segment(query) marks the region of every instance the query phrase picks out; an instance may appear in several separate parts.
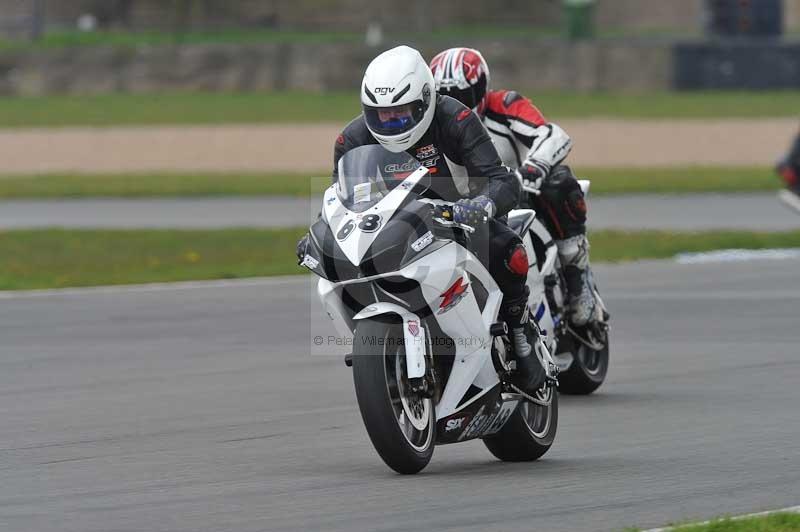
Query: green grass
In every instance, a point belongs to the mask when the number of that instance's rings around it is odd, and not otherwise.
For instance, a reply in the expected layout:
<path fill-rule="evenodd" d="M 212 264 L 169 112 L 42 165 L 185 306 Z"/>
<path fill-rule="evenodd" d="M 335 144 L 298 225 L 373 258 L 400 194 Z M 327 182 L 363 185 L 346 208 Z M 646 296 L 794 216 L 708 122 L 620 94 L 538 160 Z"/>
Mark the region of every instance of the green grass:
<path fill-rule="evenodd" d="M 691 167 L 657 168 L 589 168 L 577 167 L 573 169 L 579 177 L 591 180 L 590 196 L 601 195 L 614 195 L 640 193 L 663 194 L 726 193 L 754 192 L 776 190 L 781 187 L 781 182 L 771 167 L 709 167 L 695 166 Z"/>
<path fill-rule="evenodd" d="M 107 126 L 179 124 L 177 125 L 322 122 L 327 121 L 346 122 L 358 113 L 359 106 L 357 95 L 346 93 L 321 94 L 289 92 L 268 93 L 169 93 L 147 94 L 111 94 L 82 96 L 0 97 L 0 127 Z"/>
<path fill-rule="evenodd" d="M 122 48 L 131 48 L 143 46 L 158 46 L 180 44 L 249 44 L 272 43 L 305 43 L 310 44 L 348 42 L 362 42 L 365 34 L 358 32 L 328 31 L 303 31 L 260 29 L 226 29 L 217 31 L 189 31 L 177 33 L 173 32 L 145 31 L 134 32 L 114 31 L 103 31 L 85 32 L 74 30 L 48 32 L 37 41 L 0 39 L 0 50 L 33 50 L 104 46 Z"/>
<path fill-rule="evenodd" d="M 223 279 L 303 273 L 304 269 L 297 267 L 294 253 L 296 240 L 305 232 L 305 228 L 284 229 L 158 230 L 71 230 L 45 229 L 0 231 L 0 290 L 47 288 L 211 279 Z M 780 233 L 760 233 L 737 231 L 720 231 L 697 233 L 658 231 L 625 232 L 619 231 L 596 231 L 591 234 L 593 262 L 616 262 L 643 259 L 669 258 L 680 252 L 736 248 L 758 249 L 776 247 L 800 247 L 800 231 Z"/>
<path fill-rule="evenodd" d="M 0 232 L 0 289 L 21 289 L 159 282 L 205 279 L 221 279 L 303 273 L 296 265 L 295 244 L 305 229 L 284 229 L 272 230 L 236 229 L 185 231 L 179 230 L 67 230 L 44 229 Z"/>
<path fill-rule="evenodd" d="M 77 47 L 106 47 L 129 48 L 145 46 L 159 46 L 181 44 L 266 44 L 270 43 L 293 44 L 331 44 L 343 42 L 364 42 L 365 33 L 349 31 L 309 31 L 285 29 L 253 29 L 231 28 L 214 31 L 187 31 L 183 32 L 141 31 L 134 32 L 103 30 L 88 32 L 73 30 L 47 32 L 37 41 L 0 39 L 0 50 L 26 50 L 59 49 Z M 393 36 L 390 31 L 384 40 L 387 47 L 394 41 L 439 41 L 465 38 L 515 40 L 548 37 L 557 37 L 562 34 L 561 28 L 536 28 L 521 26 L 454 25 L 437 29 L 436 33 L 408 31 Z"/>
<path fill-rule="evenodd" d="M 800 247 L 800 231 L 776 232 L 720 231 L 683 232 L 660 230 L 626 231 L 610 230 L 590 231 L 591 257 L 593 262 L 621 262 L 645 259 L 661 259 L 673 257 L 679 253 L 690 252 L 701 252 L 725 249 L 749 249 L 794 248 Z"/>
<path fill-rule="evenodd" d="M 670 92 L 628 94 L 622 93 L 593 93 L 589 94 L 522 91 L 526 96 L 530 97 L 548 118 L 555 121 L 561 118 L 604 117 L 634 119 L 675 119 L 742 118 L 788 117 L 800 107 L 800 90 L 763 92 L 723 91 Z"/>
<path fill-rule="evenodd" d="M 31 198 L 128 197 L 262 196 L 275 195 L 305 197 L 312 193 L 319 193 L 327 187 L 326 172 L 320 171 L 309 175 L 293 174 L 192 174 L 73 175 L 51 174 L 35 176 L 0 177 L 0 199 Z M 591 196 L 643 193 L 678 194 L 713 192 L 746 192 L 776 190 L 781 184 L 771 168 L 759 167 L 746 168 L 736 167 L 695 167 L 660 169 L 636 168 L 580 168 L 575 169 L 578 175 L 592 180 Z"/>
<path fill-rule="evenodd" d="M 677 532 L 796 532 L 800 531 L 800 515 L 793 513 L 777 513 L 766 516 L 741 519 L 725 519 L 715 520 L 707 524 L 685 525 L 680 525 L 673 529 Z"/>
<path fill-rule="evenodd" d="M 330 179 L 323 178 L 324 172 L 318 172 L 316 178 L 298 174 L 146 174 L 120 175 L 73 175 L 51 174 L 36 176 L 0 177 L 0 199 L 28 198 L 137 197 L 196 197 L 219 196 L 264 196 L 273 195 L 307 197 L 312 193 L 321 193 L 330 183 Z"/>
<path fill-rule="evenodd" d="M 0 97 L 0 127 L 35 127 L 76 125 L 96 126 L 178 124 L 279 123 L 347 122 L 360 111 L 356 89 L 352 91 L 325 93 L 281 92 L 249 93 L 192 93 L 114 94 L 81 96 Z M 697 119 L 737 117 L 742 118 L 785 117 L 800 106 L 800 91 L 663 93 L 642 94 L 580 93 L 522 91 L 529 95 L 550 119 L 601 117 L 636 119 L 665 119 L 678 118 Z"/>
<path fill-rule="evenodd" d="M 328 44 L 343 42 L 364 42 L 365 34 L 361 31 L 318 31 L 283 29 L 266 29 L 229 28 L 212 31 L 188 30 L 183 32 L 98 30 L 89 32 L 74 30 L 47 31 L 39 40 L 18 39 L 14 40 L 0 38 L 0 50 L 28 50 L 59 49 L 77 47 L 118 47 L 129 48 L 145 46 L 159 46 L 179 44 L 251 44 L 274 43 Z M 562 26 L 533 27 L 526 25 L 457 24 L 439 28 L 434 32 L 421 32 L 407 29 L 401 32 L 392 32 L 390 28 L 386 28 L 385 45 L 389 46 L 393 42 L 428 43 L 470 40 L 535 41 L 543 38 L 552 39 L 566 36 Z M 641 29 L 619 28 L 601 29 L 596 36 L 601 39 L 628 39 L 640 37 L 692 37 L 700 35 L 695 29 L 678 29 L 665 27 L 654 27 Z"/>

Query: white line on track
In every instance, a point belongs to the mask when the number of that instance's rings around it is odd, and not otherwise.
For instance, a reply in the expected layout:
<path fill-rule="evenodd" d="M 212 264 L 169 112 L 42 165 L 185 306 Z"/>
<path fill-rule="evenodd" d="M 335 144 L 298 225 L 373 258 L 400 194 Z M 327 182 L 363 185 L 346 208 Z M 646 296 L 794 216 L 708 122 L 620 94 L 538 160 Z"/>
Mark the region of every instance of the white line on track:
<path fill-rule="evenodd" d="M 675 260 L 680 264 L 695 264 L 725 262 L 742 262 L 758 260 L 777 260 L 796 259 L 800 258 L 800 249 L 796 248 L 782 248 L 778 249 L 763 249 L 759 250 L 737 249 L 729 249 L 706 252 L 686 253 L 681 253 L 675 256 Z"/>
<path fill-rule="evenodd" d="M 800 289 L 772 290 L 704 290 L 693 288 L 686 291 L 679 290 L 665 291 L 629 291 L 619 290 L 611 292 L 608 296 L 616 301 L 625 300 L 649 300 L 653 299 L 664 300 L 696 300 L 700 299 L 710 301 L 743 300 L 761 301 L 766 300 L 792 300 L 800 298 Z"/>
<path fill-rule="evenodd" d="M 44 297 L 79 295 L 158 292 L 237 287 L 259 287 L 279 285 L 294 282 L 308 282 L 308 275 L 295 275 L 293 276 L 283 276 L 222 280 L 195 281 L 164 283 L 156 283 L 129 285 L 119 285 L 35 290 L 0 291 L 0 300 L 28 299 Z"/>
<path fill-rule="evenodd" d="M 756 517 L 766 516 L 778 513 L 800 513 L 800 505 L 786 508 L 766 511 L 728 517 L 732 520 L 738 520 Z M 671 527 L 655 528 L 646 530 L 642 532 L 666 532 L 678 530 L 682 527 L 689 526 L 696 526 L 709 524 L 714 521 L 702 521 L 704 522 L 692 523 L 688 523 Z"/>

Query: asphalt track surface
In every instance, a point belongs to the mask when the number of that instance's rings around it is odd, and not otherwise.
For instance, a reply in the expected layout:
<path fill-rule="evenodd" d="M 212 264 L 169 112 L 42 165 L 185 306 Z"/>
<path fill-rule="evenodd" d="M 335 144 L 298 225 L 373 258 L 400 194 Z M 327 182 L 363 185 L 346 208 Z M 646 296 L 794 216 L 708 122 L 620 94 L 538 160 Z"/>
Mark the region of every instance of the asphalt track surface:
<path fill-rule="evenodd" d="M 386 469 L 370 446 L 356 406 L 350 372 L 339 357 L 347 348 L 330 348 L 331 356 L 312 356 L 312 336 L 333 334 L 329 323 L 311 302 L 311 277 L 157 287 L 0 294 L 0 530 L 73 531 L 229 531 L 611 530 L 793 506 L 800 496 L 800 422 L 800 354 L 797 328 L 799 260 L 682 266 L 671 262 L 648 262 L 595 268 L 613 315 L 612 360 L 608 382 L 592 397 L 562 397 L 560 426 L 554 447 L 538 463 L 506 464 L 496 461 L 479 441 L 437 448 L 430 466 L 416 477 L 401 477 Z"/>
<path fill-rule="evenodd" d="M 249 226 L 263 227 L 308 226 L 319 211 L 321 200 L 302 198 L 272 198 L 160 199 L 131 200 L 119 199 L 53 200 L 27 201 L 20 200 L 0 202 L 0 228 L 60 226 L 71 227 L 106 227 L 121 228 L 166 227 L 195 228 Z M 763 230 L 787 230 L 800 228 L 800 217 L 778 200 L 774 193 L 753 194 L 713 194 L 674 196 L 642 195 L 591 198 L 589 223 L 592 228 L 649 229 L 666 229 L 687 230 L 721 228 Z"/>

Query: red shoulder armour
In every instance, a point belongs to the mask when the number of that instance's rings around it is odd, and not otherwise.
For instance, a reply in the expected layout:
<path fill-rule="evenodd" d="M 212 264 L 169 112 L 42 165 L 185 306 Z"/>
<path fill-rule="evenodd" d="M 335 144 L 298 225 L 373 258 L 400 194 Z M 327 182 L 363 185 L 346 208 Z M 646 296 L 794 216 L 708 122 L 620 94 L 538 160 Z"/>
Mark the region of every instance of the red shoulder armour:
<path fill-rule="evenodd" d="M 538 127 L 548 123 L 544 116 L 532 102 L 515 91 L 497 90 L 499 91 L 490 91 L 487 95 L 487 114 L 493 114 L 502 116 L 509 120 L 518 120 L 528 124 L 534 127 Z"/>

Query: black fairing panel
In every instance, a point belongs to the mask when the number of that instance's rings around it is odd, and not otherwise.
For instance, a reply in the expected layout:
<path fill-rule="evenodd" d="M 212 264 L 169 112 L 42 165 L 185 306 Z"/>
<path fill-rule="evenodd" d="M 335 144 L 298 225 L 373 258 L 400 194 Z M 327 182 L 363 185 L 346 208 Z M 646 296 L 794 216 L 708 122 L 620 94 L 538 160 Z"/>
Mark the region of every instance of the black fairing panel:
<path fill-rule="evenodd" d="M 481 437 L 495 432 L 501 428 L 515 410 L 509 409 L 503 410 L 504 403 L 501 396 L 500 384 L 486 391 L 484 395 L 470 404 L 447 417 L 437 421 L 437 445 L 453 443 Z"/>
<path fill-rule="evenodd" d="M 384 227 L 368 250 L 361 265 L 361 271 L 364 276 L 372 276 L 396 271 L 419 253 L 411 249 L 411 244 L 428 232 L 432 222 L 432 210 L 429 204 L 411 199 L 386 222 Z"/>
<path fill-rule="evenodd" d="M 319 255 L 325 278 L 333 282 L 355 279 L 359 276 L 359 270 L 352 264 L 338 245 L 329 225 L 320 217 L 311 227 L 311 232 L 317 253 Z"/>
<path fill-rule="evenodd" d="M 321 217 L 311 227 L 315 258 L 319 256 L 322 268 L 322 272 L 328 280 L 335 282 L 388 273 L 395 271 L 420 254 L 412 249 L 411 244 L 428 232 L 432 226 L 432 210 L 430 205 L 410 197 L 390 219 L 383 222 L 384 226 L 380 231 L 365 255 L 360 267 L 353 266 L 340 247 L 329 225 Z"/>

